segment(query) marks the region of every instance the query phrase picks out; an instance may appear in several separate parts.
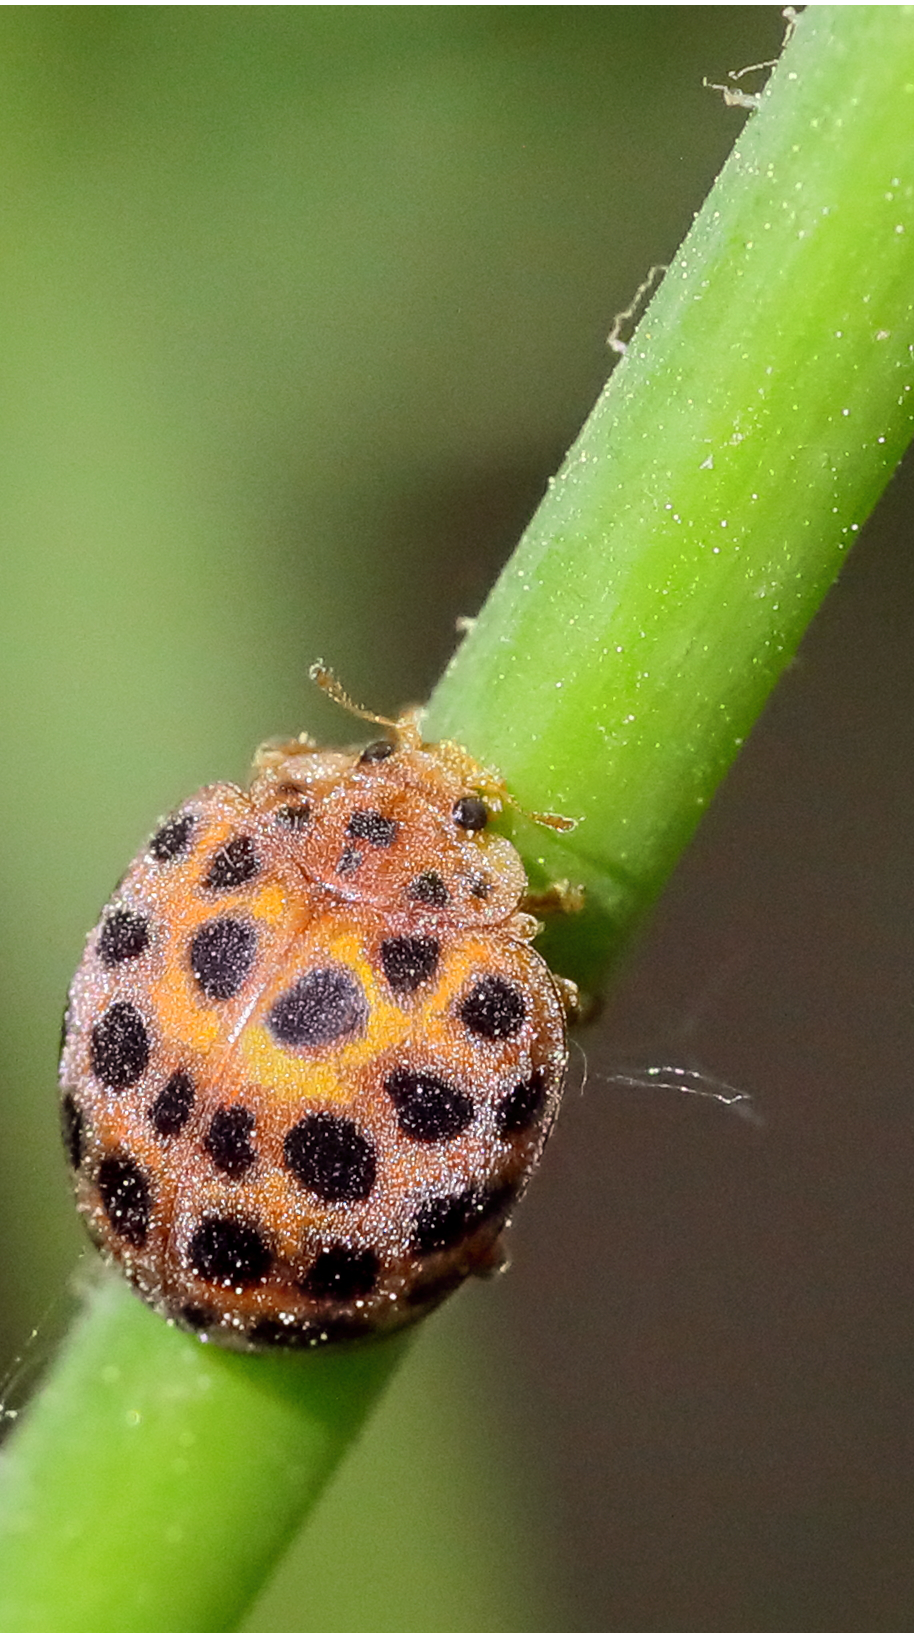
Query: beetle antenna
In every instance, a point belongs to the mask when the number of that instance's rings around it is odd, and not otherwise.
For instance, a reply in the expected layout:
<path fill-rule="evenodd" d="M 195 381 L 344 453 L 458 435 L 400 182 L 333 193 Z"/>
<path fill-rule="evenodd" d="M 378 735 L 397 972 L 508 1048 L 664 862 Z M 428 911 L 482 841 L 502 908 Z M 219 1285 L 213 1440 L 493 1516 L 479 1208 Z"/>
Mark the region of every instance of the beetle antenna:
<path fill-rule="evenodd" d="M 316 662 L 309 668 L 309 678 L 339 706 L 350 714 L 396 731 L 400 730 L 399 723 L 365 709 L 354 703 L 330 669 L 323 662 Z"/>
<path fill-rule="evenodd" d="M 422 745 L 419 727 L 420 710 L 407 708 L 395 721 L 365 709 L 354 703 L 331 670 L 323 662 L 316 662 L 309 668 L 309 678 L 339 706 L 354 716 L 385 727 L 395 734 L 400 746 L 410 748 L 418 748 Z"/>

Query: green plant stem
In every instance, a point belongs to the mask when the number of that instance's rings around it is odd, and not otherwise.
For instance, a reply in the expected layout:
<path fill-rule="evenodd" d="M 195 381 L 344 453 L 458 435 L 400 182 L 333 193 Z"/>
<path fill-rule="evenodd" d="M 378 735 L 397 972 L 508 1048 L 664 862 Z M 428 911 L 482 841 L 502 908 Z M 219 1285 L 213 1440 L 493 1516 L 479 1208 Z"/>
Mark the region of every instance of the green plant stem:
<path fill-rule="evenodd" d="M 816 7 L 805 13 L 775 75 L 589 420 L 433 699 L 426 726 L 429 736 L 455 736 L 504 774 L 520 802 L 581 818 L 570 839 L 527 831 L 518 839 L 540 877 L 569 875 L 587 886 L 590 906 L 583 922 L 550 925 L 551 960 L 591 988 L 659 890 L 798 641 L 911 436 L 914 267 L 914 9 Z"/>
<path fill-rule="evenodd" d="M 430 732 L 455 736 L 502 770 L 520 800 L 582 818 L 570 838 L 519 828 L 534 871 L 584 879 L 590 908 L 555 931 L 559 965 L 591 985 L 658 890 L 910 437 L 914 217 L 914 17 L 908 8 L 821 8 L 806 12 L 773 80 L 610 384 L 429 709 Z M 113 1286 L 92 1304 L 3 1460 L 0 1500 L 0 1628 L 17 1633 L 195 1633 L 231 1627 L 383 1386 L 400 1347 L 398 1341 L 306 1357 L 240 1358 L 204 1348 L 174 1332 Z"/>
<path fill-rule="evenodd" d="M 403 1337 L 303 1358 L 283 1352 L 257 1359 L 202 1346 L 169 1326 L 132 1296 L 120 1281 L 108 1275 L 89 1302 L 21 1435 L 4 1458 L 2 1569 L 0 1573 L 0 1628 L 14 1630 L 187 1633 L 233 1627 L 361 1426 L 404 1348 Z"/>

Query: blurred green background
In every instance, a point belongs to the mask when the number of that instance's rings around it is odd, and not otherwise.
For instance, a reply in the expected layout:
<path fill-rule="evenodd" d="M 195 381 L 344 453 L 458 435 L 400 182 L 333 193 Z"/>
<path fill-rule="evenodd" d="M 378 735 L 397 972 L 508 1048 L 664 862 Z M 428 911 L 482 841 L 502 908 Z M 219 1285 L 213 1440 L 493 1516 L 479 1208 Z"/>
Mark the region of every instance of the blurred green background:
<path fill-rule="evenodd" d="M 205 780 L 242 776 L 259 739 L 305 727 L 337 740 L 348 727 L 306 684 L 308 663 L 325 657 L 357 697 L 383 710 L 426 694 L 453 646 L 455 618 L 475 611 L 607 374 L 609 327 L 652 263 L 669 260 L 745 118 L 701 85 L 776 52 L 784 28 L 777 8 L 49 7 L 0 9 L 2 761 L 1 1261 L 2 1353 L 34 1370 L 49 1345 L 80 1242 L 58 1150 L 54 1072 L 62 998 L 88 926 L 157 815 Z M 572 1091 L 552 1151 L 514 1230 L 512 1275 L 464 1293 L 428 1325 L 361 1447 L 246 1627 L 399 1633 L 755 1633 L 909 1629 L 914 1622 L 911 1558 L 911 1057 L 912 477 L 897 482 L 708 820 L 607 1018 L 586 1037 L 587 1094 Z M 610 1087 L 611 1074 L 632 1063 L 700 1065 L 754 1091 L 766 1124 L 760 1131 L 713 1107 Z"/>

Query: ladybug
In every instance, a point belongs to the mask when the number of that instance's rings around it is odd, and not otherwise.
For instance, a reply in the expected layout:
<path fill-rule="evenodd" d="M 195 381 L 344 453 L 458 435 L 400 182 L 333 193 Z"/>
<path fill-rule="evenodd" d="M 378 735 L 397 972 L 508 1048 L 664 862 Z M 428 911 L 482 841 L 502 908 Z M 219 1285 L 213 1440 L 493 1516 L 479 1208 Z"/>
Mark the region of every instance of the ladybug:
<path fill-rule="evenodd" d="M 91 934 L 69 994 L 60 1071 L 62 1125 L 79 1208 L 93 1238 L 148 1303 L 180 1327 L 238 1350 L 314 1345 L 389 1331 L 427 1313 L 470 1274 L 487 1274 L 500 1263 L 500 1234 L 537 1161 L 558 1110 L 567 1060 L 566 1021 L 574 996 L 530 946 L 539 924 L 525 909 L 526 876 L 514 846 L 487 826 L 506 798 L 503 785 L 453 742 L 423 743 L 414 712 L 390 722 L 355 708 L 327 670 L 315 665 L 312 675 L 343 707 L 387 727 L 387 735 L 354 752 L 324 751 L 306 737 L 261 748 L 248 792 L 226 782 L 205 787 L 162 823 L 127 872 Z"/>

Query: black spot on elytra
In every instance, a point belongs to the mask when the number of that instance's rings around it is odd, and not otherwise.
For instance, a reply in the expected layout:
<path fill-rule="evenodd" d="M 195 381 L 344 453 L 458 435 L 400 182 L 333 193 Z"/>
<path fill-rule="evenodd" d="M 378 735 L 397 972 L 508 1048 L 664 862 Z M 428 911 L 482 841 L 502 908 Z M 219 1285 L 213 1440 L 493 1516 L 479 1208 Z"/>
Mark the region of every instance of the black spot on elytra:
<path fill-rule="evenodd" d="M 235 1179 L 240 1178 L 252 1167 L 256 1159 L 256 1152 L 251 1142 L 255 1121 L 253 1114 L 243 1106 L 236 1105 L 219 1107 L 214 1113 L 203 1141 L 204 1147 L 218 1170 Z"/>
<path fill-rule="evenodd" d="M 215 1314 L 197 1305 L 189 1304 L 182 1307 L 179 1316 L 180 1321 L 186 1326 L 195 1331 L 203 1330 L 213 1324 Z"/>
<path fill-rule="evenodd" d="M 297 832 L 306 828 L 310 820 L 311 812 L 311 807 L 308 801 L 298 804 L 287 804 L 277 808 L 274 814 L 274 818 L 277 825 L 291 832 Z"/>
<path fill-rule="evenodd" d="M 149 923 L 144 915 L 120 907 L 112 913 L 103 921 L 98 941 L 98 953 L 103 964 L 109 968 L 142 955 L 149 945 Z"/>
<path fill-rule="evenodd" d="M 193 1083 L 188 1073 L 179 1070 L 171 1075 L 149 1107 L 147 1115 L 156 1132 L 163 1138 L 172 1138 L 182 1131 L 187 1122 L 194 1104 L 195 1094 Z"/>
<path fill-rule="evenodd" d="M 487 824 L 489 815 L 487 808 L 483 801 L 477 796 L 464 796 L 455 803 L 452 813 L 453 819 L 458 826 L 468 831 L 475 832 L 482 830 Z"/>
<path fill-rule="evenodd" d="M 400 827 L 399 822 L 384 816 L 380 811 L 369 809 L 357 809 L 352 813 L 346 830 L 351 838 L 365 841 L 377 848 L 387 848 L 394 842 Z"/>
<path fill-rule="evenodd" d="M 383 1087 L 396 1105 L 400 1129 L 415 1141 L 430 1142 L 454 1138 L 469 1126 L 474 1116 L 474 1103 L 468 1095 L 442 1078 L 430 1073 L 415 1072 L 405 1068 L 398 1068 L 388 1076 Z"/>
<path fill-rule="evenodd" d="M 352 847 L 346 847 L 342 853 L 336 868 L 336 875 L 342 877 L 349 877 L 358 871 L 364 859 L 362 853 Z"/>
<path fill-rule="evenodd" d="M 487 975 L 477 980 L 458 1007 L 457 1013 L 470 1031 L 486 1041 L 501 1041 L 515 1036 L 520 1030 L 526 1016 L 526 1006 L 519 988 L 496 975 Z"/>
<path fill-rule="evenodd" d="M 410 900 L 418 904 L 442 908 L 450 902 L 450 893 L 439 873 L 434 870 L 428 870 L 417 876 L 409 885 L 406 893 Z"/>
<path fill-rule="evenodd" d="M 412 1244 L 418 1254 L 424 1255 L 454 1247 L 496 1216 L 507 1214 L 516 1194 L 514 1187 L 506 1182 L 486 1192 L 472 1188 L 450 1196 L 434 1198 L 422 1204 L 415 1214 L 412 1237 Z"/>
<path fill-rule="evenodd" d="M 350 1119 L 325 1113 L 306 1116 L 287 1133 L 284 1143 L 284 1152 L 287 1165 L 300 1183 L 323 1201 L 330 1202 L 364 1200 L 370 1193 L 375 1182 L 377 1163 L 373 1142 L 361 1134 Z"/>
<path fill-rule="evenodd" d="M 61 1119 L 62 1131 L 65 1147 L 70 1164 L 74 1170 L 78 1170 L 83 1160 L 85 1145 L 85 1124 L 83 1115 L 71 1094 L 67 1093 L 61 1102 Z"/>
<path fill-rule="evenodd" d="M 190 948 L 191 969 L 205 997 L 212 1000 L 223 1001 L 235 996 L 241 989 L 250 974 L 255 959 L 257 938 L 254 926 L 244 920 L 221 916 L 208 921 L 199 927 L 191 939 Z"/>
<path fill-rule="evenodd" d="M 381 762 L 389 758 L 394 752 L 394 745 L 388 740 L 382 739 L 371 743 L 362 750 L 359 759 L 359 763 L 367 765 Z"/>
<path fill-rule="evenodd" d="M 164 823 L 151 839 L 149 849 L 152 856 L 158 863 L 165 863 L 177 859 L 187 853 L 195 820 L 189 812 L 172 818 Z"/>
<path fill-rule="evenodd" d="M 517 1186 L 506 1181 L 494 1186 L 480 1196 L 475 1214 L 476 1221 L 481 1223 L 499 1216 L 505 1219 L 517 1197 Z"/>
<path fill-rule="evenodd" d="M 499 1134 L 504 1137 L 527 1130 L 538 1119 L 545 1105 L 547 1080 L 545 1072 L 537 1067 L 530 1077 L 514 1086 L 502 1099 L 496 1110 L 496 1126 Z"/>
<path fill-rule="evenodd" d="M 252 839 L 246 835 L 237 835 L 213 855 L 209 870 L 203 882 L 204 888 L 214 891 L 237 889 L 252 879 L 260 872 L 260 865 Z"/>
<path fill-rule="evenodd" d="M 226 1286 L 252 1286 L 266 1279 L 272 1263 L 272 1255 L 261 1233 L 254 1227 L 234 1218 L 208 1214 L 196 1228 L 188 1246 L 188 1261 L 196 1273 L 204 1280 Z"/>
<path fill-rule="evenodd" d="M 440 946 L 437 938 L 401 936 L 383 940 L 380 948 L 381 960 L 385 976 L 389 986 L 396 993 L 409 993 L 414 991 L 423 983 L 433 978 L 438 968 Z"/>
<path fill-rule="evenodd" d="M 278 1043 L 289 1048 L 305 1047 L 312 1048 L 324 1047 L 363 1032 L 368 1015 L 368 1006 L 361 984 L 351 972 L 339 965 L 308 971 L 274 1002 L 267 1017 L 267 1026 Z"/>
<path fill-rule="evenodd" d="M 492 888 L 491 882 L 484 876 L 480 874 L 471 875 L 470 888 L 470 893 L 473 898 L 485 901 L 490 896 Z"/>
<path fill-rule="evenodd" d="M 151 1204 L 149 1183 L 138 1164 L 129 1156 L 109 1156 L 102 1161 L 98 1174 L 98 1187 L 105 1210 L 113 1230 L 133 1246 L 140 1247 L 144 1244 L 148 1232 Z"/>
<path fill-rule="evenodd" d="M 424 1255 L 454 1246 L 466 1236 L 471 1228 L 470 1221 L 478 1200 L 478 1193 L 472 1189 L 453 1195 L 433 1198 L 421 1204 L 414 1217 L 412 1244 L 417 1253 Z"/>
<path fill-rule="evenodd" d="M 135 1084 L 146 1070 L 150 1053 L 150 1044 L 146 1025 L 138 1010 L 129 1002 L 120 1001 L 113 1003 L 91 1030 L 90 1057 L 92 1072 L 97 1079 L 113 1090 L 120 1091 Z"/>
<path fill-rule="evenodd" d="M 301 1284 L 302 1290 L 315 1299 L 332 1299 L 343 1301 L 365 1296 L 372 1291 L 377 1281 L 379 1262 L 377 1255 L 369 1249 L 358 1251 L 340 1245 L 324 1249 L 317 1257 Z"/>

